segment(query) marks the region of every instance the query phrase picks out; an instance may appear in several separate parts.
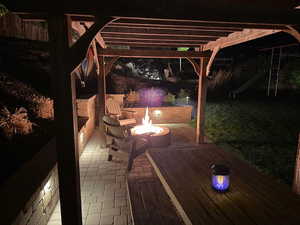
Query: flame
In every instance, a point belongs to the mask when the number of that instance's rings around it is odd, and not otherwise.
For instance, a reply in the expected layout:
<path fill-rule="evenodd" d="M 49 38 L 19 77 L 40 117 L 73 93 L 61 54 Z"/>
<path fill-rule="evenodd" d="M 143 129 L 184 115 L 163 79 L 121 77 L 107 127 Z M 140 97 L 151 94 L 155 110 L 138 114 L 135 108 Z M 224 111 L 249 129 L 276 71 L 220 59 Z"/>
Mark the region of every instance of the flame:
<path fill-rule="evenodd" d="M 142 120 L 142 125 L 141 125 L 134 127 L 132 131 L 137 134 L 153 133 L 157 134 L 161 132 L 163 129 L 159 127 L 155 126 L 152 125 L 152 121 L 150 120 L 148 107 L 147 106 L 145 116 Z"/>

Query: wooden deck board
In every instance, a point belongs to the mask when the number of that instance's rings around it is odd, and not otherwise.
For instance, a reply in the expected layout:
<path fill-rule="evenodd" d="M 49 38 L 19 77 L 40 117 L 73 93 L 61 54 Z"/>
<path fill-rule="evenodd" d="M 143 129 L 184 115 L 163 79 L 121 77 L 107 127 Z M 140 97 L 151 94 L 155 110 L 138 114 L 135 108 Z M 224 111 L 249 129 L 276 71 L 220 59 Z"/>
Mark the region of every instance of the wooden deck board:
<path fill-rule="evenodd" d="M 144 155 L 141 155 L 138 160 L 142 160 L 142 165 L 136 165 L 139 163 L 134 162 L 132 171 L 127 177 L 129 195 L 133 217 L 134 223 L 136 225 L 182 225 L 184 224 L 178 214 L 169 197 L 165 191 L 159 179 L 156 175 L 152 168 L 150 163 Z"/>
<path fill-rule="evenodd" d="M 270 224 L 283 225 L 287 225 L 300 224 L 300 199 L 289 190 L 287 186 L 278 183 L 271 177 L 261 174 L 254 168 L 247 163 L 241 160 L 232 154 L 223 150 L 212 144 L 205 144 L 198 147 L 183 147 L 179 148 L 175 147 L 149 149 L 147 155 L 154 167 L 158 168 L 159 172 L 163 177 L 192 223 L 193 224 L 219 224 L 250 225 L 254 224 L 259 225 L 266 225 Z M 224 162 L 229 163 L 232 170 L 230 191 L 222 194 L 214 192 L 211 187 L 211 177 L 210 164 Z"/>

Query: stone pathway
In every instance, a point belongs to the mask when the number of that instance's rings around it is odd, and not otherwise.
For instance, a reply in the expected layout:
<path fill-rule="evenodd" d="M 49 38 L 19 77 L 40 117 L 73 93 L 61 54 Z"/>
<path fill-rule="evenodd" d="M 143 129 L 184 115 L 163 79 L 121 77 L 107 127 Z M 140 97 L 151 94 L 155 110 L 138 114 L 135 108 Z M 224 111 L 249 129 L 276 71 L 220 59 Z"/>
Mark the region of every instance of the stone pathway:
<path fill-rule="evenodd" d="M 125 177 L 126 171 L 126 163 L 119 161 L 114 158 L 113 161 L 107 162 L 108 152 L 106 148 L 102 148 L 104 137 L 99 131 L 95 131 L 85 148 L 80 158 L 81 188 L 82 207 L 83 217 L 83 225 L 132 225 L 127 194 Z M 193 128 L 186 124 L 166 124 L 162 125 L 169 127 L 171 131 L 171 142 L 179 144 L 189 142 L 193 142 L 195 136 Z M 142 179 L 146 177 L 152 177 L 154 172 L 144 153 L 134 160 L 133 167 L 130 173 L 130 176 L 135 176 Z M 61 225 L 60 207 L 58 203 L 47 225 Z"/>
<path fill-rule="evenodd" d="M 128 205 L 125 177 L 126 169 L 126 164 L 120 161 L 115 160 L 108 162 L 107 159 L 107 148 L 100 148 L 103 143 L 103 137 L 100 133 L 96 131 L 91 138 L 80 158 L 81 190 L 83 221 L 83 225 L 131 225 L 131 219 L 130 212 Z M 47 225 L 61 225 L 60 206 L 58 203 Z"/>

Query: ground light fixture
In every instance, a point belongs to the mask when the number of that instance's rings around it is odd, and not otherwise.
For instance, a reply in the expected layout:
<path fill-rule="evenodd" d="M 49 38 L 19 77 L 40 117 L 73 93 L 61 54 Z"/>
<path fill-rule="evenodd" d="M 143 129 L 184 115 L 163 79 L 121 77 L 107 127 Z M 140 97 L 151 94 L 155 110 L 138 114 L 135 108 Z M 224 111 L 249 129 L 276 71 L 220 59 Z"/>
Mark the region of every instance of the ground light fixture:
<path fill-rule="evenodd" d="M 212 188 L 217 191 L 220 192 L 225 192 L 229 189 L 230 183 L 230 170 L 228 166 L 220 164 L 214 164 L 211 166 L 212 172 Z"/>

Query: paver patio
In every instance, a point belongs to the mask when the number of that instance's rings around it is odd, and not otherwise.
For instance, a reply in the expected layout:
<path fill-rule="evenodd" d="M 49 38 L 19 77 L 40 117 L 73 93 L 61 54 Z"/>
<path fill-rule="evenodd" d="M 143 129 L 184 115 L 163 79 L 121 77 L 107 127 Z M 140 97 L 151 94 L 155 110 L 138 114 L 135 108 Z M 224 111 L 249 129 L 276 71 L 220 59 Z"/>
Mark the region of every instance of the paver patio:
<path fill-rule="evenodd" d="M 82 216 L 84 225 L 131 225 L 131 218 L 127 196 L 126 183 L 126 163 L 115 159 L 115 158 L 111 161 L 107 161 L 108 153 L 108 148 L 103 148 L 104 142 L 104 137 L 100 131 L 96 130 L 86 146 L 85 149 L 80 158 L 80 170 L 82 206 Z M 169 126 L 172 134 L 171 139 L 172 143 L 177 142 L 182 143 L 192 141 L 194 136 L 194 129 L 186 124 L 172 124 L 163 126 Z M 144 153 L 135 159 L 131 173 L 134 176 L 146 177 L 153 176 L 153 170 Z M 47 225 L 61 225 L 60 206 L 58 203 Z"/>

